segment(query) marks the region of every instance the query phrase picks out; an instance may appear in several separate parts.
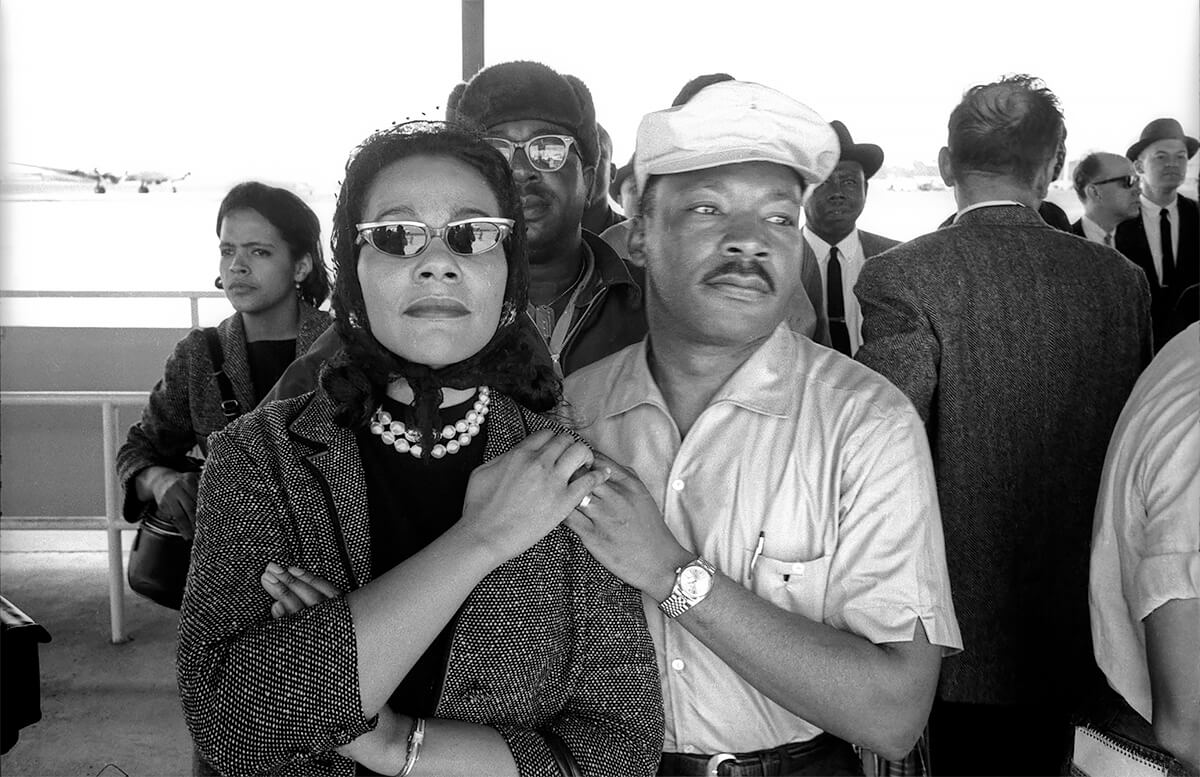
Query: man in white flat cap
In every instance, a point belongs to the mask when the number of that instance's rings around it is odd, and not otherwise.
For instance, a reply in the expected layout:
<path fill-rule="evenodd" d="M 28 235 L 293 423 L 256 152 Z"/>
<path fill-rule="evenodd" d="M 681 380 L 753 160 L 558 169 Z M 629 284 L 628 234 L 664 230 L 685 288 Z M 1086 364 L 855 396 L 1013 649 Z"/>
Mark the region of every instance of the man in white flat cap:
<path fill-rule="evenodd" d="M 581 427 L 614 477 L 583 500 L 567 521 L 601 563 L 642 592 L 663 684 L 667 728 L 659 774 L 862 774 L 850 741 L 891 759 L 907 755 L 925 725 L 943 654 L 962 648 L 949 590 L 934 477 L 923 424 L 908 400 L 882 377 L 844 355 L 790 331 L 785 321 L 790 300 L 800 287 L 802 202 L 839 161 L 834 129 L 812 110 L 769 87 L 731 80 L 704 88 L 687 104 L 645 116 L 639 129 L 634 163 L 641 203 L 630 237 L 630 260 L 646 270 L 648 338 L 570 376 L 565 389 Z"/>

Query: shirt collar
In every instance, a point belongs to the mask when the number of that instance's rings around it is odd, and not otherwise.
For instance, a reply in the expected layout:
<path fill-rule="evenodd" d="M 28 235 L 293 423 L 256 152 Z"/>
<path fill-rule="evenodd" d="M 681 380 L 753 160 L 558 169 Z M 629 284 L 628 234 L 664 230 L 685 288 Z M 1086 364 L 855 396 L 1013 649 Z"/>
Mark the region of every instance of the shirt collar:
<path fill-rule="evenodd" d="M 993 201 L 985 201 L 972 204 L 958 211 L 953 221 L 956 222 L 965 214 L 974 210 L 991 207 L 1008 206 L 1014 206 L 1025 207 L 1023 203 L 1011 200 L 997 200 Z"/>
<path fill-rule="evenodd" d="M 1139 196 L 1141 208 L 1143 212 L 1155 215 L 1159 215 L 1164 206 L 1159 205 L 1150 200 L 1143 194 Z M 1169 211 L 1173 219 L 1178 211 L 1178 194 L 1176 194 L 1165 208 Z"/>
<path fill-rule="evenodd" d="M 805 369 L 794 346 L 793 335 L 786 322 L 782 322 L 763 343 L 730 377 L 709 402 L 709 407 L 724 402 L 764 415 L 786 418 L 796 398 L 796 375 Z M 651 336 L 647 337 L 631 348 L 607 384 L 613 387 L 611 401 L 607 402 L 606 418 L 620 415 L 642 404 L 650 404 L 670 414 L 661 391 L 650 371 L 648 360 Z"/>
<path fill-rule="evenodd" d="M 806 226 L 802 230 L 805 238 L 816 257 L 823 259 L 827 257 L 832 246 Z M 836 244 L 842 255 L 847 256 L 853 256 L 861 253 L 861 243 L 858 230 L 855 226 L 848 235 Z"/>
<path fill-rule="evenodd" d="M 1104 229 L 1092 220 L 1086 214 L 1082 216 L 1082 224 L 1085 237 L 1102 243 L 1105 235 L 1113 235 L 1115 240 L 1115 229 L 1110 231 Z"/>

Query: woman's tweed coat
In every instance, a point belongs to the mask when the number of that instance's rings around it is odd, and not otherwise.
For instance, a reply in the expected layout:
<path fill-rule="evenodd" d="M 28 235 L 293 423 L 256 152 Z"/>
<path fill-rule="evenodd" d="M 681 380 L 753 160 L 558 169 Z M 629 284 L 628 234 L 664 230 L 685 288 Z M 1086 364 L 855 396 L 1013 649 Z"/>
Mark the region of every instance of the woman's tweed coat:
<path fill-rule="evenodd" d="M 371 580 L 371 552 L 367 495 L 361 459 L 353 433 L 334 424 L 332 400 L 321 389 L 296 398 L 267 404 L 211 437 L 209 459 L 201 482 L 196 540 L 181 614 L 178 670 L 186 721 L 201 752 L 221 771 L 239 774 L 351 775 L 356 765 L 333 750 L 374 727 L 361 710 L 353 621 L 343 595 L 277 621 L 268 614 L 272 600 L 258 582 L 268 561 L 297 565 L 322 576 L 345 592 Z M 494 726 L 507 741 L 522 775 L 554 775 L 558 772 L 539 729 L 552 728 L 567 745 L 586 775 L 651 775 L 655 771 L 664 735 L 660 683 L 639 595 L 599 566 L 572 531 L 560 526 L 528 550 L 497 568 L 477 585 L 458 614 L 436 716 Z M 508 450 L 531 431 L 554 425 L 495 393 L 484 452 L 488 460 Z"/>
<path fill-rule="evenodd" d="M 153 388 L 140 422 L 131 427 L 117 458 L 118 477 L 125 488 L 123 514 L 128 521 L 137 520 L 144 506 L 138 499 L 131 480 L 146 467 L 157 465 L 179 467 L 181 459 L 198 443 L 205 452 L 209 433 L 224 428 L 226 420 L 221 408 L 221 397 L 202 330 L 195 329 L 177 343 L 165 366 L 163 378 Z M 250 372 L 243 321 L 239 312 L 220 322 L 217 329 L 225 360 L 224 368 L 243 413 L 257 404 Z M 304 354 L 312 343 L 333 322 L 328 314 L 301 301 L 296 344 L 296 356 Z"/>

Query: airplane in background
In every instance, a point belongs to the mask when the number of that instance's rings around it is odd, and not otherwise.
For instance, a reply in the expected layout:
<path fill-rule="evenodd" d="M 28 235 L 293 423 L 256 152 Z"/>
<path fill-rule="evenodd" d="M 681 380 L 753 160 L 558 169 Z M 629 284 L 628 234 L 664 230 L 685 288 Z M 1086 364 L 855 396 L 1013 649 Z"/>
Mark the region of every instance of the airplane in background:
<path fill-rule="evenodd" d="M 55 181 L 83 181 L 94 182 L 93 192 L 101 194 L 106 193 L 107 185 L 115 185 L 123 181 L 139 181 L 138 193 L 148 193 L 151 185 L 172 184 L 172 192 L 176 191 L 175 183 L 183 180 L 190 176 L 190 172 L 178 176 L 157 171 L 124 172 L 120 174 L 109 172 L 103 172 L 96 168 L 89 172 L 82 169 L 68 169 L 13 162 L 18 167 L 32 169 L 28 174 L 42 180 Z"/>

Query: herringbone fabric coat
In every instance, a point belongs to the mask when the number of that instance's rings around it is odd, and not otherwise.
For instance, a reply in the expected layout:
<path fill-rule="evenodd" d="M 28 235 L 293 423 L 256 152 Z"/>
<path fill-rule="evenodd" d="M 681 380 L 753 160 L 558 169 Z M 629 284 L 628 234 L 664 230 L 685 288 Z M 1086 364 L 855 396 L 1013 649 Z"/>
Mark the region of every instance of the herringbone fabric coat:
<path fill-rule="evenodd" d="M 957 223 L 889 250 L 867 262 L 855 290 L 864 311 L 864 343 L 856 358 L 889 378 L 908 395 L 927 424 L 937 478 L 953 597 L 965 651 L 943 661 L 939 694 L 946 701 L 999 704 L 1042 703 L 1070 707 L 1098 676 L 1091 650 L 1087 597 L 1087 569 L 1092 519 L 1104 457 L 1112 430 L 1137 377 L 1151 357 L 1150 298 L 1144 273 L 1115 251 L 1050 227 L 1033 210 L 1016 205 L 987 207 L 963 213 Z"/>
<path fill-rule="evenodd" d="M 322 390 L 293 399 L 267 404 L 210 437 L 210 454 L 201 483 L 195 546 L 181 614 L 178 672 L 185 717 L 198 748 L 219 770 L 235 774 L 352 775 L 355 766 L 333 750 L 374 727 L 361 711 L 354 626 L 344 595 L 326 601 L 285 619 L 270 618 L 271 599 L 258 582 L 269 561 L 301 567 L 323 577 L 344 592 L 358 588 L 371 580 L 370 518 L 362 463 L 354 433 L 333 424 L 333 403 Z M 478 584 L 457 615 L 437 715 L 492 726 L 507 740 L 522 775 L 557 775 L 557 769 L 539 729 L 554 729 L 587 775 L 653 775 L 664 738 L 661 687 L 639 594 L 613 577 L 586 550 L 577 536 L 561 525 L 528 550 L 501 565 Z M 486 428 L 485 459 L 502 454 L 532 431 L 553 424 L 495 392 Z"/>
<path fill-rule="evenodd" d="M 202 330 L 194 329 L 177 344 L 165 365 L 163 378 L 154 386 L 140 421 L 130 428 L 127 439 L 118 452 L 117 469 L 119 479 L 125 488 L 123 511 L 125 518 L 132 521 L 139 518 L 143 505 L 137 498 L 132 479 L 145 468 L 155 465 L 178 466 L 177 462 L 196 445 L 205 451 L 208 434 L 224 427 L 227 422 L 221 408 L 221 394 L 213 372 L 213 366 Z M 236 313 L 221 322 L 217 329 L 224 357 L 224 370 L 229 378 L 242 413 L 252 409 L 259 399 L 254 392 L 241 313 Z M 301 301 L 295 353 L 301 355 L 333 321 L 328 314 Z"/>

